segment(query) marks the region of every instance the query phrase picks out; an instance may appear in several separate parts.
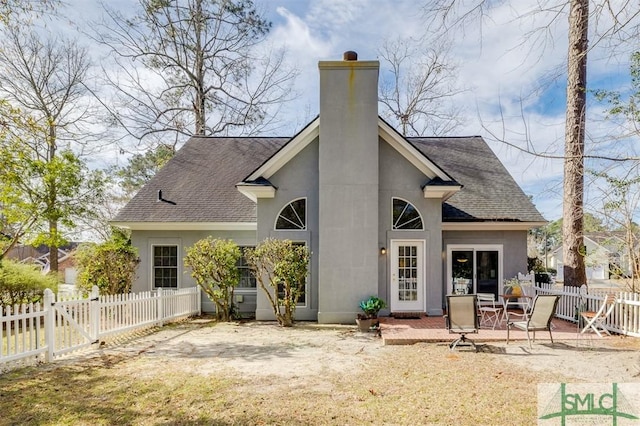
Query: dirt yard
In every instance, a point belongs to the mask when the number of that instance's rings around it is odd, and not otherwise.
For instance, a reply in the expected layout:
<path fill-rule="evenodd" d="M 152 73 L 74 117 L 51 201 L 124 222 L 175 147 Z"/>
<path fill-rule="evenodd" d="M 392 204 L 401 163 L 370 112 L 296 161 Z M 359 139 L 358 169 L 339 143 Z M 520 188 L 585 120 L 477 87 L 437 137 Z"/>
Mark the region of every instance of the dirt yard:
<path fill-rule="evenodd" d="M 546 344 L 535 344 L 531 351 L 525 342 L 483 344 L 478 354 L 465 350 L 450 352 L 446 343 L 422 343 L 409 346 L 383 346 L 380 337 L 357 332 L 354 326 L 325 326 L 303 322 L 287 330 L 269 322 L 218 324 L 207 319 L 196 319 L 124 340 L 106 343 L 99 348 L 52 363 L 0 375 L 0 424 L 136 424 L 147 425 L 190 424 L 507 424 L 533 424 L 536 419 L 536 383 L 585 382 L 640 382 L 640 339 L 617 337 L 606 344 L 600 339 L 556 343 L 553 348 Z"/>
<path fill-rule="evenodd" d="M 271 322 L 216 323 L 207 319 L 200 319 L 161 329 L 156 333 L 126 341 L 116 341 L 80 357 L 82 359 L 144 357 L 149 366 L 148 371 L 153 372 L 156 368 L 169 369 L 207 376 L 218 373 L 232 371 L 246 378 L 259 377 L 280 377 L 294 383 L 328 375 L 353 373 L 374 360 L 387 357 L 392 358 L 413 348 L 445 347 L 446 343 L 422 343 L 405 347 L 382 345 L 381 339 L 370 333 L 358 333 L 353 326 L 323 325 L 312 323 L 299 323 L 293 328 L 282 328 Z M 499 355 L 499 360 L 530 371 L 564 375 L 577 381 L 606 382 L 619 382 L 640 381 L 640 339 L 617 337 L 606 342 L 593 336 L 579 341 L 557 342 L 553 347 L 549 344 L 534 344 L 531 351 L 525 342 L 479 344 L 480 353 Z M 77 355 L 63 362 L 76 362 Z"/>

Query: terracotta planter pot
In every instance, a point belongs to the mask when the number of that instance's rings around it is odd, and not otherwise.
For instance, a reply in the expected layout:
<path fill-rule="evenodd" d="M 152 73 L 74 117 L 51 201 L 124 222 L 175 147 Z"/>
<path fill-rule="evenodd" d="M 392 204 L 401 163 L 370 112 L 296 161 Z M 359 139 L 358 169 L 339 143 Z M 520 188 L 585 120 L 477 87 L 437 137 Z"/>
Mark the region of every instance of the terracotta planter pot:
<path fill-rule="evenodd" d="M 358 328 L 360 332 L 367 332 L 369 331 L 374 320 L 374 319 L 369 318 L 365 319 L 361 319 L 357 318 L 356 321 Z"/>

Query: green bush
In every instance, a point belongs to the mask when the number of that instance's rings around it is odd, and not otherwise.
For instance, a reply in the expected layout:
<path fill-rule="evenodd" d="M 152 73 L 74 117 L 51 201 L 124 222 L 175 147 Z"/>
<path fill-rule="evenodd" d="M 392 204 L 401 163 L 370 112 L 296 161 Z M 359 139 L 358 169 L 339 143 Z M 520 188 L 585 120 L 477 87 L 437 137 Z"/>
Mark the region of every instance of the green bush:
<path fill-rule="evenodd" d="M 3 260 L 0 264 L 0 306 L 5 306 L 25 303 L 25 304 L 38 302 L 42 300 L 45 288 L 49 288 L 56 293 L 58 284 L 55 274 L 43 274 L 40 268 L 36 266 L 27 264 L 19 263 L 9 260 Z"/>
<path fill-rule="evenodd" d="M 256 276 L 257 281 L 270 303 L 277 321 L 281 326 L 288 327 L 293 326 L 296 305 L 300 297 L 305 292 L 305 284 L 309 269 L 310 252 L 306 246 L 294 244 L 291 240 L 266 239 L 253 249 L 249 249 L 246 253 L 247 261 Z"/>
<path fill-rule="evenodd" d="M 100 244 L 92 243 L 82 244 L 75 253 L 78 269 L 78 274 L 76 286 L 84 292 L 90 292 L 93 285 L 97 286 L 101 294 L 121 294 L 130 292 L 139 260 L 136 248 L 132 246 L 127 235 L 116 230 L 109 240 Z"/>
<path fill-rule="evenodd" d="M 240 276 L 237 264 L 242 254 L 237 244 L 231 240 L 216 239 L 211 237 L 197 241 L 192 247 L 187 249 L 184 264 L 192 270 L 191 275 L 210 299 L 215 303 L 217 319 L 224 321 L 231 321 L 233 316 L 233 300 L 234 288 L 239 284 Z"/>

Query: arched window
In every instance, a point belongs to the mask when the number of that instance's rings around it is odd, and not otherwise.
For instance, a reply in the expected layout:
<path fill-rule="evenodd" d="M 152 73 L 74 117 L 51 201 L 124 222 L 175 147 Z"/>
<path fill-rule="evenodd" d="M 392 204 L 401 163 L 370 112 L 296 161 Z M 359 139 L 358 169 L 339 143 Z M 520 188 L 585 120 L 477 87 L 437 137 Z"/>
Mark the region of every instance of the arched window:
<path fill-rule="evenodd" d="M 306 198 L 301 198 L 291 202 L 281 210 L 278 216 L 275 227 L 276 230 L 306 230 Z"/>
<path fill-rule="evenodd" d="M 404 200 L 397 198 L 393 198 L 393 217 L 392 230 L 423 230 L 423 222 L 419 212 L 412 204 Z"/>

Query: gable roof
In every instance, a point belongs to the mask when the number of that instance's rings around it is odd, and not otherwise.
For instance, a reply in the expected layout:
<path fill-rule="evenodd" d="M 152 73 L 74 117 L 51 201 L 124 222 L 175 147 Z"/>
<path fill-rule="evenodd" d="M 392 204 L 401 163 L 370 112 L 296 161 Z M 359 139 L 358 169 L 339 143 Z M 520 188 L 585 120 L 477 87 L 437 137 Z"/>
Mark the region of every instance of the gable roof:
<path fill-rule="evenodd" d="M 585 232 L 583 236 L 585 244 L 592 244 L 593 246 L 601 248 L 605 251 L 611 253 L 618 253 L 622 251 L 628 251 L 628 248 L 625 242 L 625 231 L 596 231 L 594 232 Z M 560 254 L 562 256 L 563 243 L 561 243 L 553 249 L 550 253 L 552 255 Z"/>
<path fill-rule="evenodd" d="M 409 142 L 418 148 L 423 154 L 448 172 L 456 182 L 462 185 L 463 189 L 449 198 L 443 205 L 443 221 L 454 222 L 498 221 L 513 222 L 546 222 L 530 200 L 518 185 L 481 136 L 472 136 L 470 137 L 424 137 L 408 138 Z"/>
<path fill-rule="evenodd" d="M 207 229 L 240 229 L 240 225 L 246 225 L 246 229 L 255 229 L 256 215 L 256 203 L 245 196 L 247 191 L 256 191 L 250 186 L 272 188 L 267 179 L 319 135 L 317 118 L 293 138 L 263 137 L 192 137 L 157 174 L 119 213 L 112 224 L 136 229 Z M 480 136 L 462 137 L 433 137 L 403 138 L 384 121 L 379 120 L 380 136 L 425 174 L 425 186 L 450 188 L 446 196 L 450 197 L 443 204 L 443 222 L 465 223 L 492 222 L 503 223 L 542 223 L 546 222 L 486 143 Z"/>
<path fill-rule="evenodd" d="M 319 117 L 317 117 L 306 126 L 278 151 L 274 154 L 258 168 L 252 171 L 243 181 L 246 182 L 254 182 L 261 178 L 268 179 L 274 174 L 292 158 L 316 138 L 320 133 L 320 122 Z M 453 182 L 449 175 L 418 150 L 405 138 L 400 135 L 396 130 L 380 117 L 378 117 L 378 129 L 379 135 L 391 145 L 402 155 L 424 174 L 432 178 L 436 178 L 444 182 Z"/>
<path fill-rule="evenodd" d="M 289 140 L 289 138 L 239 137 L 191 137 L 167 164 L 150 180 L 118 214 L 112 223 L 119 226 L 130 227 L 134 229 L 150 229 L 158 223 L 207 223 L 206 228 L 211 230 L 211 223 L 222 227 L 226 224 L 240 223 L 254 224 L 256 220 L 256 205 L 237 190 L 235 184 L 240 181 L 252 170 L 258 167 Z M 162 191 L 162 199 L 167 201 L 160 201 L 158 191 Z"/>
<path fill-rule="evenodd" d="M 245 182 L 255 182 L 261 179 L 268 179 L 290 160 L 300 152 L 316 138 L 319 136 L 319 115 L 295 135 L 285 144 L 270 156 L 266 161 L 261 164 L 242 180 Z"/>
<path fill-rule="evenodd" d="M 254 170 L 241 182 L 236 185 L 237 189 L 254 202 L 259 198 L 273 198 L 275 194 L 275 189 L 268 179 L 320 135 L 320 121 L 317 117 L 311 122 L 258 168 Z M 424 197 L 446 199 L 461 189 L 460 184 L 454 180 L 442 169 L 435 164 L 385 121 L 378 116 L 378 135 L 430 180 L 423 185 Z"/>

